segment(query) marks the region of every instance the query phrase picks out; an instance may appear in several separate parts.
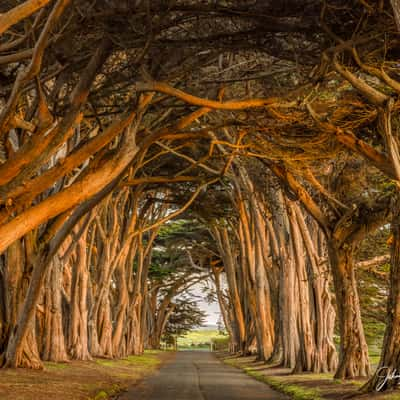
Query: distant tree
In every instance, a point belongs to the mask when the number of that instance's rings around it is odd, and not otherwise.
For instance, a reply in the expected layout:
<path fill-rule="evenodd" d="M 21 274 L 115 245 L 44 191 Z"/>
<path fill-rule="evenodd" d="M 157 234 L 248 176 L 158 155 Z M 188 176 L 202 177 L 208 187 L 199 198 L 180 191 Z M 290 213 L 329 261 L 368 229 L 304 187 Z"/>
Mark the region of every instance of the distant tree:
<path fill-rule="evenodd" d="M 217 325 L 218 333 L 221 334 L 225 334 L 226 330 L 225 331 L 225 326 L 222 318 L 222 314 L 220 314 L 218 319 L 217 321 Z"/>
<path fill-rule="evenodd" d="M 196 301 L 193 301 L 185 298 L 181 298 L 176 300 L 174 304 L 170 306 L 175 308 L 174 309 L 167 323 L 164 331 L 163 340 L 167 343 L 173 343 L 175 338 L 184 336 L 185 334 L 194 329 L 202 326 L 205 322 L 206 313 L 200 309 Z"/>

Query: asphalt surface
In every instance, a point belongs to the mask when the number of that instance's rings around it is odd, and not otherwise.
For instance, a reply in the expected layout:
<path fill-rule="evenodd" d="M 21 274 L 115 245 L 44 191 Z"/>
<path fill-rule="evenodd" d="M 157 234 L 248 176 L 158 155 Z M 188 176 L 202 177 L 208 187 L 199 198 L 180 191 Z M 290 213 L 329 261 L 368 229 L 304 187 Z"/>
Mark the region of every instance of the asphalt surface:
<path fill-rule="evenodd" d="M 175 358 L 166 363 L 156 374 L 148 378 L 138 385 L 132 388 L 118 399 L 125 400 L 287 400 L 287 397 L 273 390 L 269 386 L 250 377 L 240 370 L 222 363 L 215 358 L 212 353 L 191 351 L 177 352 Z"/>

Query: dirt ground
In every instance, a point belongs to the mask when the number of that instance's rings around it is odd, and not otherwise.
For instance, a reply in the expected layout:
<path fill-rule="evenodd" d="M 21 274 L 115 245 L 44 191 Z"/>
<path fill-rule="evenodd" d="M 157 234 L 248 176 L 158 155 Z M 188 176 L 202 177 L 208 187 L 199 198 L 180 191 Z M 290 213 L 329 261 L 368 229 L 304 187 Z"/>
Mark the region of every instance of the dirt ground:
<path fill-rule="evenodd" d="M 112 397 L 131 386 L 135 384 L 158 369 L 163 362 L 175 355 L 171 352 L 150 351 L 141 356 L 132 356 L 119 360 L 98 359 L 86 362 L 78 361 L 72 361 L 68 363 L 45 363 L 45 370 L 40 371 L 21 369 L 14 370 L 10 369 L 0 369 L 0 400 L 87 400 L 91 399 L 100 400 Z"/>

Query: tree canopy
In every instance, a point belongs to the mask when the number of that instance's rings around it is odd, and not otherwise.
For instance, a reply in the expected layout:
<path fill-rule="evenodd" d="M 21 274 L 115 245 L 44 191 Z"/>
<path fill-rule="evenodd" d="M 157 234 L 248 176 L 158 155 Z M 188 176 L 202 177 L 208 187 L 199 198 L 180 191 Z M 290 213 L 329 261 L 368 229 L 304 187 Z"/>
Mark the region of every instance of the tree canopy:
<path fill-rule="evenodd" d="M 41 360 L 89 359 L 94 356 L 118 357 L 158 346 L 163 333 L 184 330 L 189 316 L 202 320 L 195 304 L 178 300 L 176 295 L 201 279 L 212 282 L 233 351 L 245 354 L 255 350 L 262 361 L 277 361 L 297 372 L 335 372 L 336 378 L 371 377 L 364 390 L 373 390 L 379 377 L 371 371 L 364 327 L 378 320 L 386 328 L 379 367 L 399 368 L 400 249 L 398 195 L 400 176 L 399 121 L 400 99 L 399 50 L 400 5 L 398 1 L 312 0 L 259 1 L 121 0 L 3 0 L 0 5 L 0 340 L 1 366 L 41 368 Z M 335 328 L 341 344 L 335 346 Z M 371 301 L 379 312 L 370 311 Z"/>

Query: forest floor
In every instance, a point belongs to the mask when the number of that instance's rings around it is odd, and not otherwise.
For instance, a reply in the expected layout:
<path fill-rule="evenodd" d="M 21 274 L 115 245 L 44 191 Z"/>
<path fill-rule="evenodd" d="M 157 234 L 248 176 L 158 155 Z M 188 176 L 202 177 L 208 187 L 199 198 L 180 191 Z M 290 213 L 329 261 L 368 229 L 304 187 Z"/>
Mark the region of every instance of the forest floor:
<path fill-rule="evenodd" d="M 175 355 L 171 352 L 147 351 L 141 356 L 130 356 L 119 360 L 97 359 L 90 361 L 73 361 L 66 363 L 56 363 L 46 362 L 44 371 L 20 369 L 0 369 L 0 400 L 88 400 L 103 400 L 108 399 L 136 384 L 159 368 L 164 361 Z"/>
<path fill-rule="evenodd" d="M 261 362 L 257 362 L 255 356 L 243 357 L 231 356 L 226 353 L 219 353 L 217 356 L 223 360 L 226 364 L 243 369 L 245 373 L 281 392 L 290 395 L 296 400 L 340 400 L 344 399 L 365 400 L 369 399 L 378 400 L 400 400 L 400 391 L 396 391 L 381 393 L 371 393 L 362 395 L 358 394 L 358 390 L 367 381 L 363 379 L 348 381 L 333 379 L 333 374 L 316 374 L 312 373 L 294 374 L 290 374 L 290 369 L 271 366 Z"/>

